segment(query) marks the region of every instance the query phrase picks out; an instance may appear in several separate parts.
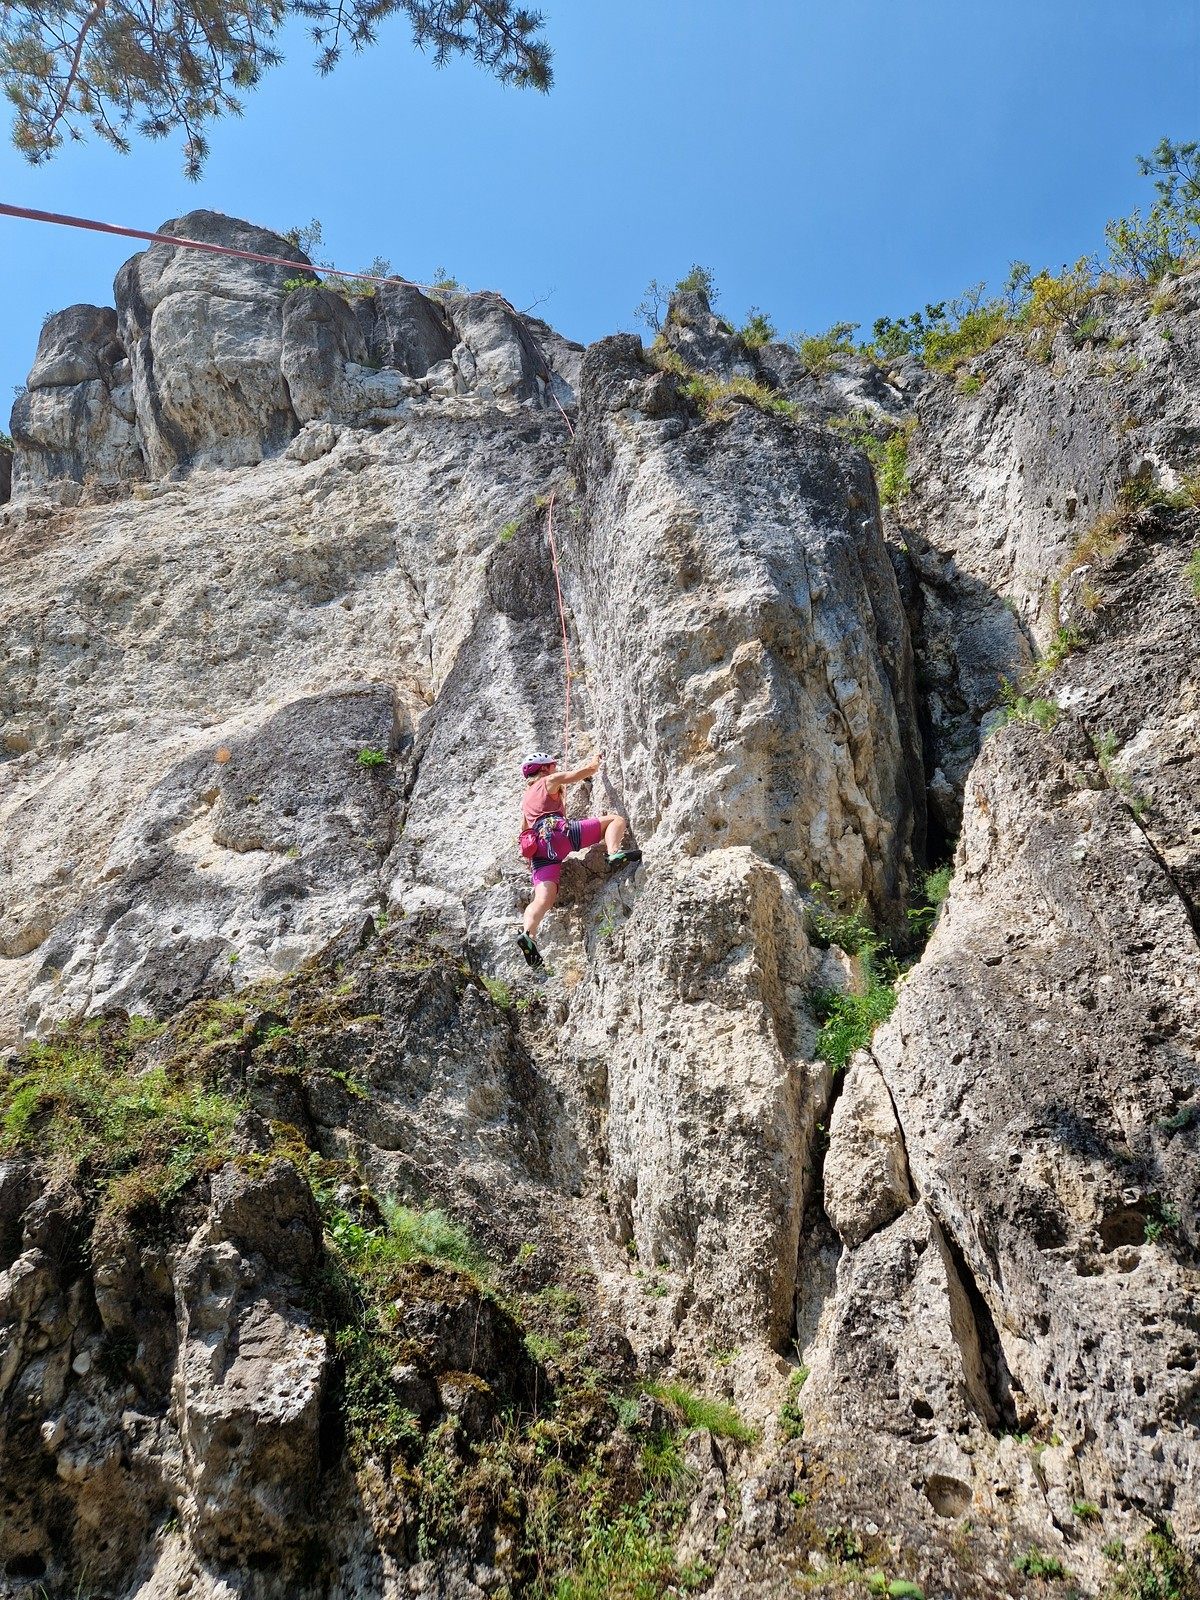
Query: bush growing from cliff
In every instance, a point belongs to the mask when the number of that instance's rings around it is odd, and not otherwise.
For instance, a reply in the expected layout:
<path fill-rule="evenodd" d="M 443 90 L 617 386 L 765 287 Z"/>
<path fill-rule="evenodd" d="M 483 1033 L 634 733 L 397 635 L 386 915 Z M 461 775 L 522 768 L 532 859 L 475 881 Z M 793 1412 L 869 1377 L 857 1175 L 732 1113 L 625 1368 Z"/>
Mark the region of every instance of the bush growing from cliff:
<path fill-rule="evenodd" d="M 651 279 L 634 313 L 638 320 L 644 322 L 656 334 L 661 331 L 670 301 L 674 294 L 695 292 L 703 295 L 711 307 L 715 304 L 718 294 L 713 273 L 699 264 L 693 264 L 690 270 L 672 286 L 661 283 L 656 277 Z"/>
<path fill-rule="evenodd" d="M 873 430 L 873 419 L 861 410 L 847 418 L 835 417 L 830 419 L 829 426 L 843 434 L 868 457 L 874 471 L 881 505 L 885 507 L 896 504 L 908 494 L 911 486 L 907 474 L 908 447 L 916 426 L 916 419 L 911 419 L 883 438 Z"/>
<path fill-rule="evenodd" d="M 765 413 L 794 419 L 799 409 L 782 394 L 746 377 L 737 376 L 725 382 L 691 368 L 663 339 L 657 339 L 646 354 L 649 361 L 661 371 L 671 372 L 681 379 L 680 390 L 708 421 L 729 421 L 733 413 L 732 401 L 744 400 Z"/>
<path fill-rule="evenodd" d="M 1150 155 L 1136 157 L 1141 175 L 1154 178 L 1157 197 L 1145 219 L 1137 208 L 1126 218 L 1110 221 L 1105 230 L 1113 269 L 1141 282 L 1151 283 L 1180 268 L 1200 251 L 1200 143 L 1193 141 L 1175 143 L 1164 137 Z"/>
<path fill-rule="evenodd" d="M 803 334 L 796 336 L 795 343 L 800 360 L 807 371 L 814 376 L 825 376 L 835 370 L 841 356 L 854 354 L 856 348 L 852 338 L 859 325 L 851 322 L 838 322 L 822 333 L 813 335 Z"/>
<path fill-rule="evenodd" d="M 879 977 L 870 963 L 866 961 L 867 992 L 858 994 L 828 989 L 815 989 L 809 997 L 815 1019 L 821 1024 L 815 1047 L 816 1056 L 836 1074 L 844 1070 L 856 1051 L 868 1045 L 877 1027 L 891 1016 L 898 999 L 895 989 Z"/>
<path fill-rule="evenodd" d="M 742 342 L 750 349 L 758 349 L 769 343 L 777 337 L 777 329 L 768 316 L 756 307 L 751 307 L 746 321 L 738 331 Z"/>

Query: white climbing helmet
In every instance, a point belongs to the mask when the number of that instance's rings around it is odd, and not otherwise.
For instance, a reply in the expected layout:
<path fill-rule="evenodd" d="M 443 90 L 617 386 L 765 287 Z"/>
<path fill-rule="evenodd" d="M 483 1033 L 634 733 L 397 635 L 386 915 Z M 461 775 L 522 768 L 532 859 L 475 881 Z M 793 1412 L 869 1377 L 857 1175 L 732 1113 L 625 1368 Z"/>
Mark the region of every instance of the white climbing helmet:
<path fill-rule="evenodd" d="M 545 768 L 557 763 L 558 757 L 554 754 L 542 752 L 532 752 L 523 758 L 521 767 L 522 775 L 527 778 L 532 777 Z"/>

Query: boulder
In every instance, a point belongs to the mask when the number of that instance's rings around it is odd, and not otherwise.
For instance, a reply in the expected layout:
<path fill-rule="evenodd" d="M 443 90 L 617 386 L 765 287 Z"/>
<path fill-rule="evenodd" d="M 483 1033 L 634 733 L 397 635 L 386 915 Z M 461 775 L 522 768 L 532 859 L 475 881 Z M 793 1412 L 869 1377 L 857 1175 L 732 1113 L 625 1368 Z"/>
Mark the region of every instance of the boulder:
<path fill-rule="evenodd" d="M 550 373 L 546 359 L 523 320 L 501 296 L 490 291 L 465 295 L 450 295 L 446 302 L 459 340 L 452 357 L 467 387 L 486 399 L 534 400 L 543 394 Z"/>
<path fill-rule="evenodd" d="M 371 358 L 381 366 L 393 368 L 412 378 L 422 378 L 438 363 L 450 358 L 458 338 L 446 310 L 439 302 L 424 295 L 415 285 L 397 282 L 377 286 L 374 301 L 375 318 L 370 343 Z"/>

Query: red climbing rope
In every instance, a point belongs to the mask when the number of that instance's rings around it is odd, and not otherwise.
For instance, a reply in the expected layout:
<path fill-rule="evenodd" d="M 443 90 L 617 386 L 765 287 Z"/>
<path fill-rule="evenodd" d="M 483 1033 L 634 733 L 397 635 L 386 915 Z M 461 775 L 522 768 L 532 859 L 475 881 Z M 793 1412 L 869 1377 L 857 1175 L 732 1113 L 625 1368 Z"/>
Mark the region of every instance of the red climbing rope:
<path fill-rule="evenodd" d="M 553 531 L 553 512 L 555 501 L 555 492 L 550 495 L 547 511 L 547 532 L 551 552 L 563 646 L 565 695 L 563 747 L 562 759 L 565 765 L 569 744 L 571 689 L 572 671 L 568 635 L 560 577 L 557 549 Z"/>
<path fill-rule="evenodd" d="M 146 231 L 74 216 L 36 210 L 0 203 L 0 215 L 82 229 L 158 243 L 256 262 L 290 268 L 296 271 L 330 272 L 339 277 L 350 278 L 376 283 L 399 283 L 425 290 L 436 290 L 436 286 L 421 285 L 396 275 L 380 276 L 362 272 L 343 271 L 332 266 L 310 267 L 302 261 L 245 251 L 229 246 L 156 232 Z"/>

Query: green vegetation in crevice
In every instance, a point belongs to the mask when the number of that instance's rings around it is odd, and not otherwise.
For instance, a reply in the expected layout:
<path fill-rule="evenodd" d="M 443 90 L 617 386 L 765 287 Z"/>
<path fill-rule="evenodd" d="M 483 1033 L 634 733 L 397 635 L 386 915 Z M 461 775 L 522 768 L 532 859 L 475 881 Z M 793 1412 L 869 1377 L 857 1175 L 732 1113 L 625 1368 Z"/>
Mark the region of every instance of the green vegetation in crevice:
<path fill-rule="evenodd" d="M 1127 508 L 1122 507 L 1100 514 L 1081 535 L 1061 569 L 1060 577 L 1064 579 L 1079 568 L 1109 561 L 1120 551 L 1131 530 L 1131 519 Z"/>
<path fill-rule="evenodd" d="M 1157 1193 L 1151 1193 L 1146 1200 L 1147 1214 L 1143 1230 L 1146 1243 L 1155 1244 L 1160 1243 L 1165 1237 L 1174 1235 L 1181 1225 L 1181 1214 L 1175 1206 Z"/>
<path fill-rule="evenodd" d="M 1118 501 L 1123 507 L 1134 511 L 1139 509 L 1188 510 L 1200 506 L 1200 474 L 1190 474 L 1182 476 L 1176 489 L 1169 489 L 1149 476 L 1136 476 L 1123 483 L 1118 491 Z"/>
<path fill-rule="evenodd" d="M 757 1436 L 756 1431 L 742 1420 L 733 1406 L 724 1401 L 712 1399 L 699 1394 L 678 1382 L 652 1382 L 644 1386 L 645 1391 L 661 1401 L 678 1413 L 684 1430 L 707 1429 L 714 1437 L 739 1442 L 752 1442 Z"/>
<path fill-rule="evenodd" d="M 1060 579 L 1064 579 L 1079 568 L 1108 562 L 1120 553 L 1137 528 L 1139 515 L 1147 513 L 1185 511 L 1200 507 L 1200 472 L 1183 475 L 1176 489 L 1168 489 L 1148 476 L 1139 476 L 1127 480 L 1118 487 L 1115 506 L 1099 514 L 1082 534 L 1061 569 Z M 1200 599 L 1200 553 L 1196 553 L 1187 569 L 1187 576 Z"/>
<path fill-rule="evenodd" d="M 820 883 L 810 884 L 805 926 L 810 939 L 818 948 L 837 947 L 857 962 L 859 993 L 840 988 L 816 987 L 808 992 L 809 1009 L 819 1026 L 814 1053 L 835 1075 L 843 1071 L 856 1051 L 867 1047 L 877 1027 L 891 1016 L 898 999 L 898 987 L 907 970 L 918 960 L 948 892 L 953 872 L 950 862 L 930 867 L 920 878 L 905 913 L 909 937 L 901 941 L 903 961 L 870 923 L 863 900 L 841 906 L 828 888 Z"/>
<path fill-rule="evenodd" d="M 1148 799 L 1138 792 L 1130 780 L 1116 765 L 1116 758 L 1119 746 L 1116 734 L 1109 729 L 1093 742 L 1097 761 L 1109 786 L 1124 798 L 1136 820 L 1140 821 L 1148 807 Z"/>
<path fill-rule="evenodd" d="M 953 865 L 947 862 L 931 869 L 922 876 L 918 904 L 909 907 L 906 914 L 911 931 L 923 943 L 927 941 L 948 893 L 953 873 Z"/>
<path fill-rule="evenodd" d="M 1030 687 L 1045 680 L 1072 655 L 1081 649 L 1085 643 L 1085 637 L 1078 625 L 1070 623 L 1057 626 L 1050 640 L 1033 669 L 1024 687 Z"/>
<path fill-rule="evenodd" d="M 356 758 L 358 765 L 368 768 L 380 767 L 387 764 L 389 757 L 386 751 L 372 747 L 367 747 L 358 751 Z"/>
<path fill-rule="evenodd" d="M 779 1428 L 781 1438 L 786 1441 L 792 1441 L 804 1436 L 804 1419 L 800 1403 L 801 1392 L 809 1374 L 808 1366 L 800 1365 L 789 1377 L 786 1396 L 779 1413 Z"/>
<path fill-rule="evenodd" d="M 1025 694 L 1020 686 L 1002 678 L 1000 688 L 1001 704 L 989 731 L 993 733 L 1009 723 L 1031 723 L 1046 734 L 1056 726 L 1061 713 L 1060 708 L 1054 700 Z"/>
<path fill-rule="evenodd" d="M 764 413 L 794 419 L 799 409 L 784 395 L 748 377 L 736 376 L 726 382 L 692 369 L 661 337 L 648 349 L 647 358 L 658 370 L 673 373 L 680 380 L 680 390 L 707 421 L 727 421 L 732 417 L 736 401 L 746 401 Z"/>
<path fill-rule="evenodd" d="M 825 1062 L 834 1074 L 842 1072 L 855 1052 L 867 1046 L 876 1028 L 892 1014 L 897 1000 L 895 985 L 900 975 L 899 963 L 865 917 L 865 902 L 859 901 L 847 908 L 839 907 L 828 889 L 819 884 L 811 884 L 807 923 L 808 933 L 817 947 L 835 945 L 857 960 L 864 989 L 860 993 L 820 986 L 809 991 L 809 1007 L 819 1026 L 815 1047 L 816 1058 Z"/>
<path fill-rule="evenodd" d="M 908 448 L 917 423 L 914 417 L 884 436 L 874 431 L 872 418 L 860 410 L 848 417 L 830 418 L 829 426 L 846 437 L 853 445 L 867 455 L 875 474 L 881 506 L 888 507 L 899 503 L 910 491 L 911 486 L 907 474 Z"/>
<path fill-rule="evenodd" d="M 877 1027 L 891 1016 L 898 1000 L 894 987 L 879 977 L 870 964 L 864 962 L 868 988 L 861 994 L 822 988 L 814 989 L 809 996 L 810 1006 L 820 1027 L 815 1046 L 816 1057 L 825 1062 L 835 1074 L 845 1069 L 855 1052 L 868 1046 Z"/>
<path fill-rule="evenodd" d="M 514 995 L 509 985 L 506 981 L 485 974 L 480 976 L 480 982 L 492 1002 L 499 1010 L 521 1012 L 526 1011 L 532 1003 L 530 995 Z"/>
<path fill-rule="evenodd" d="M 1035 1545 L 1031 1545 L 1026 1551 L 1014 1559 L 1012 1565 L 1015 1572 L 1022 1576 L 1043 1580 L 1055 1580 L 1064 1579 L 1068 1576 L 1067 1569 L 1057 1557 L 1046 1555 Z"/>

